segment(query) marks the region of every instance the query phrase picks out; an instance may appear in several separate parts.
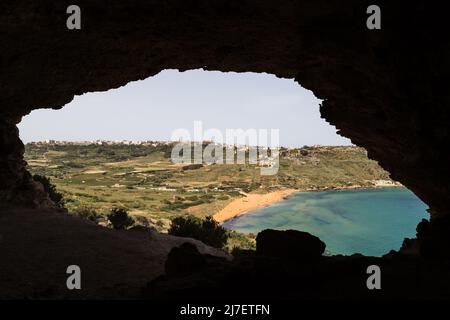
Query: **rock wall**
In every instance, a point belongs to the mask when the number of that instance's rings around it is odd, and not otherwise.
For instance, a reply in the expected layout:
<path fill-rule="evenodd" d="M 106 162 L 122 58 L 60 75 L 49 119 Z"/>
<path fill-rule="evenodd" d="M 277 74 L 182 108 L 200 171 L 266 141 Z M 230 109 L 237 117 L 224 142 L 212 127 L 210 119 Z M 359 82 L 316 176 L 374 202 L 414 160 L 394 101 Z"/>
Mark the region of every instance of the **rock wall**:
<path fill-rule="evenodd" d="M 0 53 L 0 149 L 0 200 L 4 203 L 35 203 L 35 193 L 29 192 L 30 178 L 24 168 L 22 144 L 18 138 L 16 125 L 24 115 L 37 108 L 60 108 L 73 99 L 74 95 L 120 87 L 131 81 L 144 79 L 168 68 L 184 70 L 200 68 L 223 71 L 272 73 L 279 77 L 293 78 L 324 101 L 320 111 L 323 117 L 354 143 L 367 149 L 370 157 L 376 160 L 398 180 L 412 190 L 429 205 L 433 223 L 449 214 L 450 196 L 449 167 L 449 113 L 450 49 L 444 8 L 425 0 L 406 4 L 401 1 L 377 1 L 382 10 L 382 30 L 367 30 L 366 25 L 368 1 L 352 0 L 345 3 L 335 0 L 296 1 L 240 0 L 134 0 L 130 1 L 106 0 L 77 0 L 82 12 L 82 30 L 67 30 L 66 25 L 68 1 L 3 0 L 0 4 L 0 42 L 2 46 Z"/>
<path fill-rule="evenodd" d="M 33 181 L 30 174 L 25 168 L 26 162 L 23 160 L 24 146 L 18 135 L 18 130 L 14 122 L 1 119 L 0 122 L 0 208 L 6 205 L 10 205 L 40 208 L 53 208 L 54 206 L 44 191 L 43 186 Z"/>

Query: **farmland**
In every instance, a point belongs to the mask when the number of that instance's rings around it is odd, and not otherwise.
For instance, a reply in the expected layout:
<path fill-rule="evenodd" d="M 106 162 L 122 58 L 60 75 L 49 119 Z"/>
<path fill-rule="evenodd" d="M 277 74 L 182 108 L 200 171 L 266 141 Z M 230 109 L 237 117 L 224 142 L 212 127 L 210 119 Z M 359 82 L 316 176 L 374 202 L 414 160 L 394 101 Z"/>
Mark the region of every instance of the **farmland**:
<path fill-rule="evenodd" d="M 302 191 L 349 188 L 366 188 L 375 187 L 381 183 L 392 183 L 387 172 L 382 169 L 376 162 L 368 159 L 364 149 L 357 147 L 322 147 L 284 148 L 280 150 L 279 169 L 277 174 L 272 176 L 262 176 L 258 166 L 247 162 L 243 164 L 217 164 L 193 166 L 172 163 L 170 157 L 173 144 L 169 143 L 157 142 L 142 144 L 108 143 L 53 143 L 32 143 L 26 145 L 25 159 L 31 173 L 49 177 L 51 181 L 64 196 L 66 209 L 70 212 L 88 206 L 105 215 L 114 206 L 125 207 L 137 220 L 146 219 L 163 231 L 170 225 L 170 219 L 177 215 L 190 214 L 201 218 L 216 213 L 232 201 L 249 193 L 265 193 L 286 188 Z"/>

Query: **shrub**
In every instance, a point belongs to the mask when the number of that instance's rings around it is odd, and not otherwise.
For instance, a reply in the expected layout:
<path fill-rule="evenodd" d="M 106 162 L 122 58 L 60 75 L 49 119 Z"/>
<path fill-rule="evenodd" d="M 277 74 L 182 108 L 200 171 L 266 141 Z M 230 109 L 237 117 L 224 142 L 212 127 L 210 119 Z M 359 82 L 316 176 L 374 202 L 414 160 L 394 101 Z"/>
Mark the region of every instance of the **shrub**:
<path fill-rule="evenodd" d="M 122 230 L 126 229 L 134 224 L 134 218 L 130 217 L 127 210 L 122 208 L 113 208 L 109 214 L 107 216 L 108 219 L 116 230 Z"/>
<path fill-rule="evenodd" d="M 88 220 L 93 222 L 97 224 L 101 218 L 101 215 L 93 208 L 86 206 L 82 206 L 76 209 L 75 209 L 74 213 L 80 217 Z"/>
<path fill-rule="evenodd" d="M 48 194 L 50 199 L 54 202 L 56 206 L 60 208 L 64 208 L 65 201 L 64 200 L 62 193 L 58 192 L 55 185 L 51 183 L 50 179 L 48 177 L 40 175 L 34 175 L 33 177 L 34 181 L 38 182 L 42 184 L 46 193 Z"/>
<path fill-rule="evenodd" d="M 200 229 L 201 220 L 198 218 L 190 215 L 184 216 L 176 217 L 171 220 L 171 226 L 168 231 L 169 234 L 177 236 L 191 237 L 194 238 L 195 233 L 198 233 L 198 229 Z"/>
<path fill-rule="evenodd" d="M 64 166 L 71 168 L 77 169 L 84 168 L 84 165 L 80 163 L 72 162 L 67 162 L 63 164 L 66 165 Z"/>
<path fill-rule="evenodd" d="M 144 216 L 135 216 L 134 219 L 137 224 L 145 227 L 150 227 L 150 224 L 148 219 Z"/>
<path fill-rule="evenodd" d="M 168 233 L 172 235 L 186 237 L 190 237 L 201 241 L 204 243 L 217 248 L 222 248 L 227 243 L 228 235 L 227 231 L 217 222 L 210 216 L 209 216 L 202 220 L 189 214 L 188 216 L 182 216 L 174 218 Z"/>
<path fill-rule="evenodd" d="M 228 239 L 226 247 L 227 251 L 228 251 L 234 255 L 239 252 L 246 251 L 250 251 L 248 250 L 254 251 L 256 250 L 256 246 L 255 235 L 251 234 L 245 234 L 237 232 L 232 230 L 228 230 Z"/>

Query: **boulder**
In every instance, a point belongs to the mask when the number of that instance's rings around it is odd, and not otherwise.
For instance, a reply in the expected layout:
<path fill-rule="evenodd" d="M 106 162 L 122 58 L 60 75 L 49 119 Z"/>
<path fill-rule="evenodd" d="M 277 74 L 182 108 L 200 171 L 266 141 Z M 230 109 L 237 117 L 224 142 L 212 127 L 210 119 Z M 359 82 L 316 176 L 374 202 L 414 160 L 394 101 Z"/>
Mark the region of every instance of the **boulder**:
<path fill-rule="evenodd" d="M 262 255 L 283 258 L 303 260 L 311 260 L 320 258 L 324 252 L 327 245 L 317 237 L 305 232 L 294 230 L 279 231 L 279 230 L 266 229 L 257 234 L 256 241 L 256 250 L 258 255 Z"/>
<path fill-rule="evenodd" d="M 186 242 L 178 247 L 174 247 L 169 253 L 167 259 L 165 263 L 165 272 L 167 276 L 179 277 L 188 275 L 201 270 L 206 266 L 206 257 L 200 253 L 195 245 L 191 243 Z"/>

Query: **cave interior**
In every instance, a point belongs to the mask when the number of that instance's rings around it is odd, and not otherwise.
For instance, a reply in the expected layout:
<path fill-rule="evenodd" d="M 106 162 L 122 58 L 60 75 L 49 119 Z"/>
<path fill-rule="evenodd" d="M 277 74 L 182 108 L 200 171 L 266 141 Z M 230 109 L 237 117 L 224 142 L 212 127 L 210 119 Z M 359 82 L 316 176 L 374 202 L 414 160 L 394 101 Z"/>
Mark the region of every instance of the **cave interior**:
<path fill-rule="evenodd" d="M 374 260 L 389 269 L 388 278 L 394 281 L 387 293 L 392 296 L 410 289 L 411 295 L 423 293 L 424 281 L 409 281 L 423 264 L 439 269 L 430 285 L 435 290 L 438 274 L 444 274 L 445 285 L 450 279 L 441 262 L 450 257 L 450 186 L 449 173 L 450 148 L 449 113 L 450 95 L 450 43 L 447 39 L 444 10 L 424 1 L 411 2 L 406 8 L 400 1 L 379 1 L 383 13 L 381 30 L 369 30 L 366 26 L 368 1 L 351 0 L 344 7 L 337 1 L 286 1 L 281 3 L 265 0 L 228 1 L 224 0 L 197 1 L 133 1 L 79 0 L 78 4 L 82 11 L 82 30 L 67 30 L 66 25 L 68 1 L 45 1 L 18 0 L 1 2 L 0 11 L 4 14 L 0 20 L 1 65 L 0 128 L 0 204 L 3 216 L 22 210 L 38 213 L 52 211 L 52 203 L 31 177 L 23 160 L 24 146 L 19 137 L 17 123 L 34 109 L 45 108 L 59 109 L 71 101 L 75 95 L 121 87 L 129 82 L 148 78 L 165 69 L 189 70 L 194 69 L 241 72 L 271 73 L 281 78 L 293 79 L 324 101 L 319 109 L 323 118 L 338 129 L 338 133 L 367 150 L 370 158 L 375 160 L 397 180 L 411 190 L 429 206 L 430 219 L 417 226 L 417 238 L 407 241 L 398 253 Z M 328 284 L 339 282 L 330 270 L 333 266 L 351 271 L 370 262 L 374 257 L 332 257 L 313 265 L 324 280 L 310 292 L 320 292 L 321 297 L 336 294 Z M 199 296 L 207 273 L 218 268 L 221 274 L 237 273 L 248 274 L 243 264 L 217 266 L 218 262 L 212 259 L 211 266 L 200 275 L 190 276 L 191 291 Z M 260 276 L 266 275 L 266 269 L 293 275 L 292 264 L 264 260 L 260 265 L 257 258 L 244 257 L 242 261 Z M 156 292 L 178 292 L 181 279 L 168 277 L 154 282 L 143 291 L 150 296 Z M 308 264 L 302 266 L 295 279 L 308 284 L 301 293 L 288 290 L 286 295 L 304 296 L 313 284 L 305 280 L 313 268 Z M 345 279 L 356 288 L 349 296 L 362 291 L 352 274 Z M 21 223 L 13 224 L 5 230 L 0 230 L 5 244 L 8 230 L 23 227 Z M 435 294 L 448 294 L 450 287 L 441 284 Z M 217 287 L 227 287 L 225 277 L 213 281 Z M 18 265 L 3 263 L 4 272 L 10 272 Z M 396 284 L 400 270 L 406 270 L 403 280 Z M 278 280 L 274 275 L 271 283 L 276 284 Z"/>

